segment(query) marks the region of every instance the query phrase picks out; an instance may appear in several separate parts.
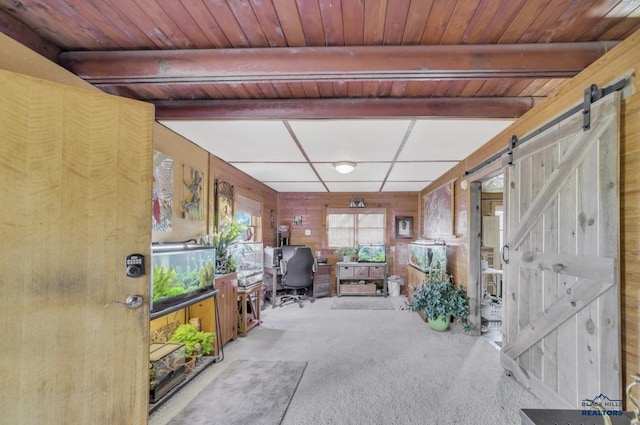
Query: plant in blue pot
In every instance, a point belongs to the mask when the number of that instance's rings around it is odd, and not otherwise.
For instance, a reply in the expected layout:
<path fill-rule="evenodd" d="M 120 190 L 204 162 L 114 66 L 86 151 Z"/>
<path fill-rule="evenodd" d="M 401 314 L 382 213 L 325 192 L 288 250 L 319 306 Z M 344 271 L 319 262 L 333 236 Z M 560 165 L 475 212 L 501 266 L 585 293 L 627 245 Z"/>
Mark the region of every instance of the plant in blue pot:
<path fill-rule="evenodd" d="M 469 308 L 469 300 L 465 288 L 453 284 L 451 276 L 445 273 L 432 273 L 427 275 L 426 281 L 422 284 L 413 288 L 413 292 L 411 308 L 413 312 L 422 312 L 427 319 L 431 328 L 438 331 L 444 331 L 448 329 L 452 317 L 460 321 L 463 325 L 465 331 L 472 330 L 468 322 Z"/>

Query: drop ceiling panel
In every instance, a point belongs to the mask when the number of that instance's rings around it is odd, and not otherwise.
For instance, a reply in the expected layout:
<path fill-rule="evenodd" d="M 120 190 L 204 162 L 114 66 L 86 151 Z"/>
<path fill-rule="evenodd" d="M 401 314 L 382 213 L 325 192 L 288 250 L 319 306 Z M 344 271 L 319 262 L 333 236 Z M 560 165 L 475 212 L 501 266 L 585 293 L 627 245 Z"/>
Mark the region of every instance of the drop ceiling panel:
<path fill-rule="evenodd" d="M 422 181 L 410 182 L 411 181 L 404 182 L 391 182 L 387 181 L 382 189 L 382 192 L 418 192 L 425 188 L 431 181 Z"/>
<path fill-rule="evenodd" d="M 321 183 L 317 182 L 269 182 L 265 184 L 278 192 L 328 192 L 325 188 Z"/>
<path fill-rule="evenodd" d="M 407 161 L 412 160 L 462 160 L 511 124 L 513 120 L 418 120 L 415 125 L 398 159 Z"/>
<path fill-rule="evenodd" d="M 373 163 L 357 163 L 356 167 L 353 172 L 346 174 L 341 174 L 336 171 L 331 163 L 315 163 L 313 164 L 318 173 L 323 180 L 328 182 L 331 181 L 382 181 L 385 177 L 391 164 L 390 162 L 377 162 Z"/>
<path fill-rule="evenodd" d="M 289 122 L 298 140 L 312 162 L 356 161 L 389 161 L 393 159 L 409 127 L 410 120 L 303 120 Z"/>
<path fill-rule="evenodd" d="M 282 122 L 275 120 L 249 121 L 243 120 L 232 120 L 228 121 L 160 121 L 164 125 L 227 162 L 240 161 L 293 161 L 304 162 L 305 159 Z"/>
<path fill-rule="evenodd" d="M 378 182 L 327 182 L 326 184 L 330 191 L 331 192 L 379 192 L 380 188 L 382 184 L 382 180 Z"/>
<path fill-rule="evenodd" d="M 459 162 L 396 162 L 388 178 L 388 181 L 430 181 L 435 180 L 443 174 L 455 166 Z"/>
<path fill-rule="evenodd" d="M 232 165 L 256 179 L 263 182 L 278 182 L 287 181 L 302 182 L 307 181 L 314 182 L 318 181 L 317 177 L 308 163 L 232 163 Z"/>
<path fill-rule="evenodd" d="M 450 169 L 511 122 L 507 120 L 462 120 L 378 119 L 355 120 L 243 120 L 161 121 L 169 128 L 256 179 L 281 192 L 326 192 L 327 188 L 332 192 L 420 191 Z M 357 164 L 353 173 L 344 175 L 336 172 L 331 163 L 349 159 Z M 427 161 L 433 158 L 446 158 L 446 160 Z"/>

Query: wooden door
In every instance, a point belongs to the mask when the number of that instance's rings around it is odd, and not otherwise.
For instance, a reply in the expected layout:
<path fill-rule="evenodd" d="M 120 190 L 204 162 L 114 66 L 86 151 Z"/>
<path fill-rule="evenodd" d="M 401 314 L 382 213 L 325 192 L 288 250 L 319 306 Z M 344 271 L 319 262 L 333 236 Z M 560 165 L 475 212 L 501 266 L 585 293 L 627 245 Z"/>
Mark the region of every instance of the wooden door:
<path fill-rule="evenodd" d="M 582 114 L 578 113 L 515 149 L 513 166 L 506 167 L 505 182 L 506 240 L 509 246 L 504 254 L 510 262 L 504 265 L 505 283 L 502 365 L 543 400 L 548 407 L 567 408 L 581 408 L 581 401 L 603 394 L 612 399 L 622 399 L 618 270 L 618 213 L 619 197 L 618 168 L 619 94 L 615 93 L 593 105 L 590 131 L 582 131 Z"/>
<path fill-rule="evenodd" d="M 150 245 L 151 147 L 153 108 L 149 105 L 104 94 L 100 92 L 66 86 L 0 70 L 0 181 L 3 197 L 0 219 L 2 242 L 0 249 L 0 331 L 3 341 L 0 345 L 0 401 L 1 423 L 16 424 L 147 424 L 148 402 L 149 277 L 131 278 L 125 276 L 125 256 L 131 253 L 142 253 L 148 258 Z M 140 308 L 131 308 L 109 302 L 123 302 L 131 294 L 140 294 L 145 302 Z"/>

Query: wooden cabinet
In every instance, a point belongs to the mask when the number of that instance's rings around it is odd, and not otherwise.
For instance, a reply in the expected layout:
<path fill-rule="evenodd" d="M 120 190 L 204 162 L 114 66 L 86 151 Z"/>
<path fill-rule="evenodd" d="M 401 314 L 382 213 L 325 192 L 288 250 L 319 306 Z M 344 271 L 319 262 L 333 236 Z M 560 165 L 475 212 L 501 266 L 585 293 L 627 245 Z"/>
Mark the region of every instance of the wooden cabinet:
<path fill-rule="evenodd" d="M 317 266 L 317 270 L 314 275 L 312 290 L 313 291 L 312 295 L 316 298 L 330 296 L 331 294 L 330 283 L 331 285 L 331 265 L 327 264 L 321 264 Z"/>
<path fill-rule="evenodd" d="M 223 346 L 231 340 L 237 340 L 237 334 L 238 313 L 237 296 L 237 274 L 234 272 L 228 274 L 216 276 L 215 283 L 215 287 L 218 291 L 218 303 L 220 327 L 220 341 Z"/>
<path fill-rule="evenodd" d="M 338 262 L 336 266 L 337 295 L 376 295 L 387 296 L 387 263 L 350 263 Z"/>

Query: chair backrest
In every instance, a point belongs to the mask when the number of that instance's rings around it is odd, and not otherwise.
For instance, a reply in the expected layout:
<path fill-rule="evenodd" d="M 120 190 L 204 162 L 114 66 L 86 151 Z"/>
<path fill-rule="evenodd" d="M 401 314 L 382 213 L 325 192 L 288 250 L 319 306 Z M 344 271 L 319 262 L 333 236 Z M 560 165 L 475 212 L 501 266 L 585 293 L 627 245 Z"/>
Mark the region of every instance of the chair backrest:
<path fill-rule="evenodd" d="M 288 261 L 282 261 L 282 268 L 283 272 L 281 284 L 286 288 L 304 288 L 309 287 L 312 283 L 314 273 L 317 267 L 315 259 L 310 247 L 298 247 Z"/>

